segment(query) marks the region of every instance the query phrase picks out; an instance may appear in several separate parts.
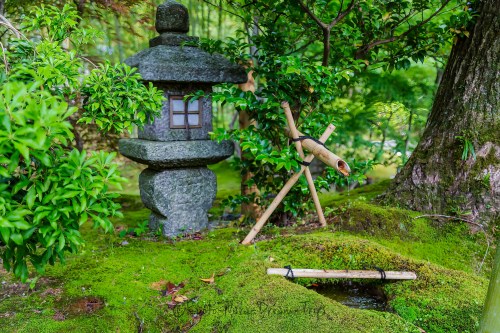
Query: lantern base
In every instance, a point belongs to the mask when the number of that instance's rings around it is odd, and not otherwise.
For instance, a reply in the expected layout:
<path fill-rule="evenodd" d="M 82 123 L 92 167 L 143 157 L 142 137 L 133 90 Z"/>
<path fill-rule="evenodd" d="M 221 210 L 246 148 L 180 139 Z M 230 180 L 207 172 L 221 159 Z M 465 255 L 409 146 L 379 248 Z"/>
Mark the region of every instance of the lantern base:
<path fill-rule="evenodd" d="M 141 198 L 146 207 L 152 211 L 150 218 L 150 226 L 154 231 L 160 228 L 164 236 L 173 237 L 186 233 L 192 233 L 205 229 L 208 225 L 208 212 L 216 196 L 216 176 L 212 171 L 205 167 L 200 168 L 170 169 L 159 171 L 148 168 L 141 173 L 139 179 Z"/>

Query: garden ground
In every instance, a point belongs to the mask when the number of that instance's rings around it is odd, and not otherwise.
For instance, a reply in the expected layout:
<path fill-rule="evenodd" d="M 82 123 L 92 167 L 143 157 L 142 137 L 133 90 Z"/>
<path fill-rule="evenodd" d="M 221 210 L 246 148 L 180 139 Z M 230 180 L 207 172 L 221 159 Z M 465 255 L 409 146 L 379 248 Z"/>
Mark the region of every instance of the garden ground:
<path fill-rule="evenodd" d="M 476 332 L 487 288 L 492 249 L 481 266 L 487 246 L 482 233 L 471 234 L 467 226 L 456 222 L 438 222 L 418 217 L 420 213 L 394 208 L 379 207 L 370 201 L 384 190 L 387 185 L 384 181 L 340 194 L 329 193 L 321 195 L 330 226 L 319 229 L 300 221 L 293 227 L 281 228 L 266 226 L 253 246 L 239 245 L 249 228 L 234 221 L 218 228 L 174 240 L 165 239 L 137 228 L 148 216 L 137 195 L 136 180 L 132 179 L 121 198 L 125 218 L 115 221 L 116 233 L 107 235 L 85 224 L 82 232 L 87 242 L 78 254 L 68 256 L 66 264 L 47 268 L 46 275 L 38 281 L 34 290 L 16 281 L 6 271 L 0 271 L 0 332 L 311 332 Z M 388 270 L 409 270 L 417 272 L 418 280 L 401 282 L 371 281 L 381 285 L 388 299 L 390 311 L 384 312 L 349 308 L 317 293 L 309 287 L 323 281 L 308 279 L 289 280 L 282 277 L 266 275 L 266 268 L 286 266 L 298 268 L 338 269 L 362 269 L 376 266 Z M 239 190 L 239 177 L 224 164 L 214 166 L 219 182 L 218 200 Z M 128 165 L 124 173 L 136 173 L 136 168 Z M 222 209 L 212 211 L 214 218 Z M 132 228 L 141 236 L 133 235 Z"/>

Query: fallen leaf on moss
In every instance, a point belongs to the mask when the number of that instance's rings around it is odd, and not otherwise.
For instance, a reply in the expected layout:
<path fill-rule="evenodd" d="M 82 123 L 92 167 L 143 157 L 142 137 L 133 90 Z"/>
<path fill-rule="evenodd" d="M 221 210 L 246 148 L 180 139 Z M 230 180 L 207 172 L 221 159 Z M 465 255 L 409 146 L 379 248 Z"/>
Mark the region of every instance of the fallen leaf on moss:
<path fill-rule="evenodd" d="M 215 281 L 214 276 L 214 272 L 210 278 L 201 278 L 200 280 L 206 283 L 213 284 Z"/>
<path fill-rule="evenodd" d="M 173 300 L 178 303 L 182 303 L 188 300 L 188 298 L 186 296 L 182 295 L 177 295 L 179 296 L 175 296 Z"/>
<path fill-rule="evenodd" d="M 150 286 L 151 288 L 159 291 L 163 289 L 163 288 L 167 283 L 167 281 L 163 280 L 159 280 L 161 281 L 153 282 Z"/>
<path fill-rule="evenodd" d="M 162 296 L 172 295 L 174 294 L 184 287 L 185 285 L 183 282 L 177 285 L 169 281 L 161 280 L 157 282 L 153 282 L 150 286 L 152 289 L 156 290 L 161 291 Z"/>
<path fill-rule="evenodd" d="M 176 302 L 172 300 L 172 301 L 167 302 L 167 305 L 169 309 L 173 309 L 178 303 L 176 303 Z"/>
<path fill-rule="evenodd" d="M 183 282 L 177 285 L 174 284 L 170 282 L 167 282 L 166 287 L 166 289 L 161 291 L 163 296 L 172 295 L 176 293 L 186 285 Z"/>
<path fill-rule="evenodd" d="M 224 270 L 219 272 L 216 276 L 220 277 L 221 276 L 222 276 L 231 271 L 231 269 L 232 268 L 228 267 Z"/>
<path fill-rule="evenodd" d="M 202 240 L 203 238 L 202 234 L 200 233 L 197 233 L 193 234 L 191 238 L 194 240 Z"/>
<path fill-rule="evenodd" d="M 61 312 L 56 312 L 53 317 L 54 320 L 59 321 L 64 321 L 66 319 L 65 315 Z"/>

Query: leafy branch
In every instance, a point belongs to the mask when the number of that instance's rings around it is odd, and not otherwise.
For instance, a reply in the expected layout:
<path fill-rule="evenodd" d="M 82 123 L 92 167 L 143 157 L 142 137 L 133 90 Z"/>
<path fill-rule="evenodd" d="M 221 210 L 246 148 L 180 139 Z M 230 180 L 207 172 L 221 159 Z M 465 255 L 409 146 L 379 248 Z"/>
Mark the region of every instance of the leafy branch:
<path fill-rule="evenodd" d="M 330 41 L 331 29 L 336 25 L 343 19 L 352 11 L 354 7 L 358 0 L 352 0 L 346 9 L 347 10 L 342 11 L 343 1 L 341 2 L 341 6 L 339 11 L 337 15 L 329 24 L 325 23 L 318 18 L 308 6 L 306 6 L 302 0 L 298 0 L 300 7 L 306 12 L 309 17 L 313 19 L 322 30 L 323 38 L 323 56 L 322 65 L 327 67 L 329 62 L 330 48 Z"/>

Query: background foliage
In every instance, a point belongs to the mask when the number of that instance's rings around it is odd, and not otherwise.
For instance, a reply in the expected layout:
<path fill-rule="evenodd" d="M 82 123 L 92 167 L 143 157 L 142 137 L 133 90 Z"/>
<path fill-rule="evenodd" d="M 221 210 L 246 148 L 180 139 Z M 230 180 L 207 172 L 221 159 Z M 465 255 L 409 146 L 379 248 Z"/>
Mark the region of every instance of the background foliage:
<path fill-rule="evenodd" d="M 247 113 L 255 122 L 253 126 L 236 130 L 218 129 L 213 136 L 218 139 L 232 139 L 241 143 L 242 157 L 234 162 L 243 175 L 249 171 L 253 176 L 248 185 L 257 184 L 262 193 L 261 198 L 235 198 L 235 203 L 255 200 L 263 206 L 282 187 L 290 172 L 298 168 L 297 157 L 283 133 L 285 118 L 279 106 L 284 99 L 290 103 L 300 131 L 318 138 L 328 123 L 334 123 L 337 127 L 336 133 L 328 143 L 336 153 L 346 158 L 354 172 L 347 180 L 327 169 L 316 180 L 317 188 L 328 189 L 334 184 L 337 188 L 364 181 L 366 172 L 377 163 L 402 165 L 415 146 L 430 106 L 434 90 L 442 71 L 443 56 L 454 37 L 468 34 L 465 27 L 473 14 L 467 4 L 461 1 L 353 1 L 348 2 L 340 1 L 230 1 L 233 13 L 244 22 L 245 29 L 241 29 L 235 37 L 222 41 L 202 39 L 199 46 L 210 52 L 219 52 L 242 64 L 252 71 L 258 87 L 255 93 L 242 91 L 234 86 L 224 85 L 212 95 L 216 103 L 234 105 L 237 111 Z M 305 182 L 301 182 L 284 201 L 283 210 L 295 216 L 302 215 L 309 209 Z"/>

